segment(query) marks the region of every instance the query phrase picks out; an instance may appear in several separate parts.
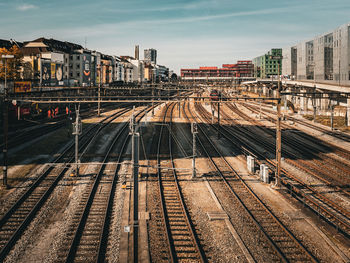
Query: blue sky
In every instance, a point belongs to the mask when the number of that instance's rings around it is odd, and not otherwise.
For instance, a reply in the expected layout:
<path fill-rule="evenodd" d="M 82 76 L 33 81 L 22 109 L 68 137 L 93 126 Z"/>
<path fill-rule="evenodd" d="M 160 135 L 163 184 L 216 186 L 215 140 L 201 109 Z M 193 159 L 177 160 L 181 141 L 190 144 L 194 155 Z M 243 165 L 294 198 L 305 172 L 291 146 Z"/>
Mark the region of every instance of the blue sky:
<path fill-rule="evenodd" d="M 158 50 L 158 63 L 168 66 L 178 73 L 181 68 L 191 68 L 201 66 L 220 66 L 225 63 L 233 63 L 237 60 L 244 59 L 251 59 L 266 52 L 271 48 L 291 46 L 300 41 L 310 39 L 317 35 L 331 30 L 350 21 L 350 0 L 240 0 L 105 0 L 59 0 L 0 0 L 0 39 L 7 39 L 13 38 L 19 41 L 30 40 L 40 37 L 55 38 L 61 40 L 65 40 L 84 45 L 87 38 L 87 48 L 115 55 L 134 55 L 134 44 L 140 44 L 141 58 L 143 58 L 143 49 L 154 48 Z"/>

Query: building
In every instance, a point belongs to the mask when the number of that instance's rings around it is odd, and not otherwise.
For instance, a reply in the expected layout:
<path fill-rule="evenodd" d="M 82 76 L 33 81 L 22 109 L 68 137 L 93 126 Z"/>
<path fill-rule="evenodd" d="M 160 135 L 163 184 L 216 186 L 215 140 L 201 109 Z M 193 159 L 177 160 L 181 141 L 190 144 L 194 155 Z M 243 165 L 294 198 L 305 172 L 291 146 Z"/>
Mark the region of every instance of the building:
<path fill-rule="evenodd" d="M 235 72 L 235 77 L 253 77 L 254 70 L 254 66 L 251 60 L 240 60 L 235 64 L 222 64 L 223 68 L 229 68 L 234 70 Z"/>
<path fill-rule="evenodd" d="M 79 57 L 84 53 L 82 46 L 73 43 L 61 41 L 53 39 L 40 38 L 32 41 L 25 42 L 22 51 L 24 57 L 23 60 L 31 65 L 33 73 L 31 79 L 35 85 L 46 86 L 67 86 L 75 84 L 82 84 L 83 66 L 82 64 L 83 58 Z"/>
<path fill-rule="evenodd" d="M 149 63 L 145 62 L 144 69 L 144 75 L 145 81 L 150 82 L 154 82 L 155 80 L 154 67 L 150 64 L 152 63 Z"/>
<path fill-rule="evenodd" d="M 282 54 L 283 58 L 282 59 L 282 75 L 287 77 L 291 79 L 295 79 L 297 75 L 297 48 L 295 45 L 294 47 L 286 48 L 282 49 Z"/>
<path fill-rule="evenodd" d="M 166 66 L 156 65 L 157 51 L 154 49 L 145 50 L 145 55 L 148 62 L 139 59 L 139 46 L 135 45 L 135 57 L 125 56 L 118 57 L 104 54 L 84 48 L 80 45 L 64 41 L 53 39 L 48 39 L 43 37 L 34 40 L 21 43 L 11 40 L 0 40 L 0 48 L 5 48 L 9 49 L 15 45 L 18 46 L 23 54 L 23 65 L 21 66 L 20 79 L 30 81 L 33 87 L 81 86 L 88 87 L 99 85 L 107 85 L 117 82 L 141 82 L 153 80 L 168 80 L 169 70 Z M 146 69 L 145 65 L 151 65 Z"/>
<path fill-rule="evenodd" d="M 157 50 L 150 48 L 152 49 L 145 49 L 144 52 L 144 61 L 150 63 L 157 64 Z"/>
<path fill-rule="evenodd" d="M 269 78 L 272 76 L 281 75 L 282 71 L 282 49 L 278 48 L 274 48 L 269 51 L 265 54 L 261 56 L 257 57 L 253 59 L 254 69 L 254 76 L 257 78 Z"/>
<path fill-rule="evenodd" d="M 123 82 L 124 80 L 124 67 L 122 61 L 121 63 L 121 58 L 114 56 L 113 59 L 113 66 L 114 64 L 113 71 L 113 81 L 119 82 Z"/>
<path fill-rule="evenodd" d="M 12 40 L 6 40 L 0 39 L 0 48 L 4 48 L 9 49 L 13 47 L 15 44 L 18 48 L 22 48 L 23 47 L 23 43 L 22 42 L 18 42 L 14 40 L 10 39 Z"/>
<path fill-rule="evenodd" d="M 283 62 L 283 68 L 286 67 L 286 71 L 285 69 L 282 74 L 290 76 L 294 75 L 297 80 L 311 80 L 319 82 L 330 83 L 341 85 L 350 85 L 350 34 L 350 23 L 348 23 L 339 27 L 332 31 L 317 36 L 311 40 L 300 42 L 292 47 L 287 47 L 283 49 L 283 53 L 284 57 Z"/>
<path fill-rule="evenodd" d="M 197 79 L 227 79 L 247 77 L 253 77 L 253 73 L 254 67 L 251 61 L 237 61 L 237 64 L 222 64 L 222 68 L 214 67 L 201 67 L 198 69 L 181 69 L 181 77 L 184 79 L 192 79 L 190 78 Z"/>
<path fill-rule="evenodd" d="M 141 59 L 139 57 L 139 45 L 135 45 L 135 59 L 137 60 Z"/>

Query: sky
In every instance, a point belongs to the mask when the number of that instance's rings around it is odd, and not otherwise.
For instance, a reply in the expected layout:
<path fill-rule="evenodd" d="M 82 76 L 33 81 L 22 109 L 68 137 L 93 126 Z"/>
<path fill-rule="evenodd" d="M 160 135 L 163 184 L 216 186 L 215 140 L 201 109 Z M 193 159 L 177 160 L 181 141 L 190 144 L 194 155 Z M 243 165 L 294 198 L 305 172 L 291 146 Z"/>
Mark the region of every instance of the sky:
<path fill-rule="evenodd" d="M 228 63 L 234 63 L 238 60 L 250 60 L 265 53 L 272 48 L 279 48 L 291 46 L 301 41 L 311 39 L 318 35 L 332 30 L 343 24 L 350 22 L 350 0 L 193 0 L 34 0 L 0 0 L 0 39 L 14 39 L 18 41 L 27 41 L 42 37 L 51 38 L 80 44 L 92 50 L 96 50 L 111 55 L 134 55 L 134 46 L 139 44 L 141 60 L 143 56 L 143 50 L 150 48 L 157 49 L 157 62 L 179 73 L 181 68 L 197 68 L 201 66 L 221 66 Z"/>

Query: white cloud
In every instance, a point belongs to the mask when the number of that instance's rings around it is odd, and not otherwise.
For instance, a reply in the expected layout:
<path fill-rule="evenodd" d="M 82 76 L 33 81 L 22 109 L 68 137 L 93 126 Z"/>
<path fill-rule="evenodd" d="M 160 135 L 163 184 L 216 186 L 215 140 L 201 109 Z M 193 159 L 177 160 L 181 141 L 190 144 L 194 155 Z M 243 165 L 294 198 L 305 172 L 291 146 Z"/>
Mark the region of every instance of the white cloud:
<path fill-rule="evenodd" d="M 37 6 L 30 4 L 22 4 L 18 6 L 17 7 L 16 9 L 20 11 L 25 11 L 33 9 L 36 9 L 37 7 Z"/>

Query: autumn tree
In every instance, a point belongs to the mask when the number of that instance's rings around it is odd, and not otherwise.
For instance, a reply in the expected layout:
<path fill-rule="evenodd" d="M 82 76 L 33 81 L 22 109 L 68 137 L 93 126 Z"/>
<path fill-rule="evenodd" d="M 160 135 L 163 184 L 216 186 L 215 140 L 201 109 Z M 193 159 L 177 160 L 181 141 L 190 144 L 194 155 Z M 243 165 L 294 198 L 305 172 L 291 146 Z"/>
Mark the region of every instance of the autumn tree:
<path fill-rule="evenodd" d="M 20 50 L 16 45 L 15 45 L 8 49 L 4 48 L 0 48 L 0 80 L 4 80 L 5 76 L 5 66 L 4 59 L 1 58 L 2 55 L 14 55 L 14 59 L 7 59 L 7 79 L 12 80 L 17 80 L 21 78 L 21 72 L 23 69 L 23 55 Z"/>

